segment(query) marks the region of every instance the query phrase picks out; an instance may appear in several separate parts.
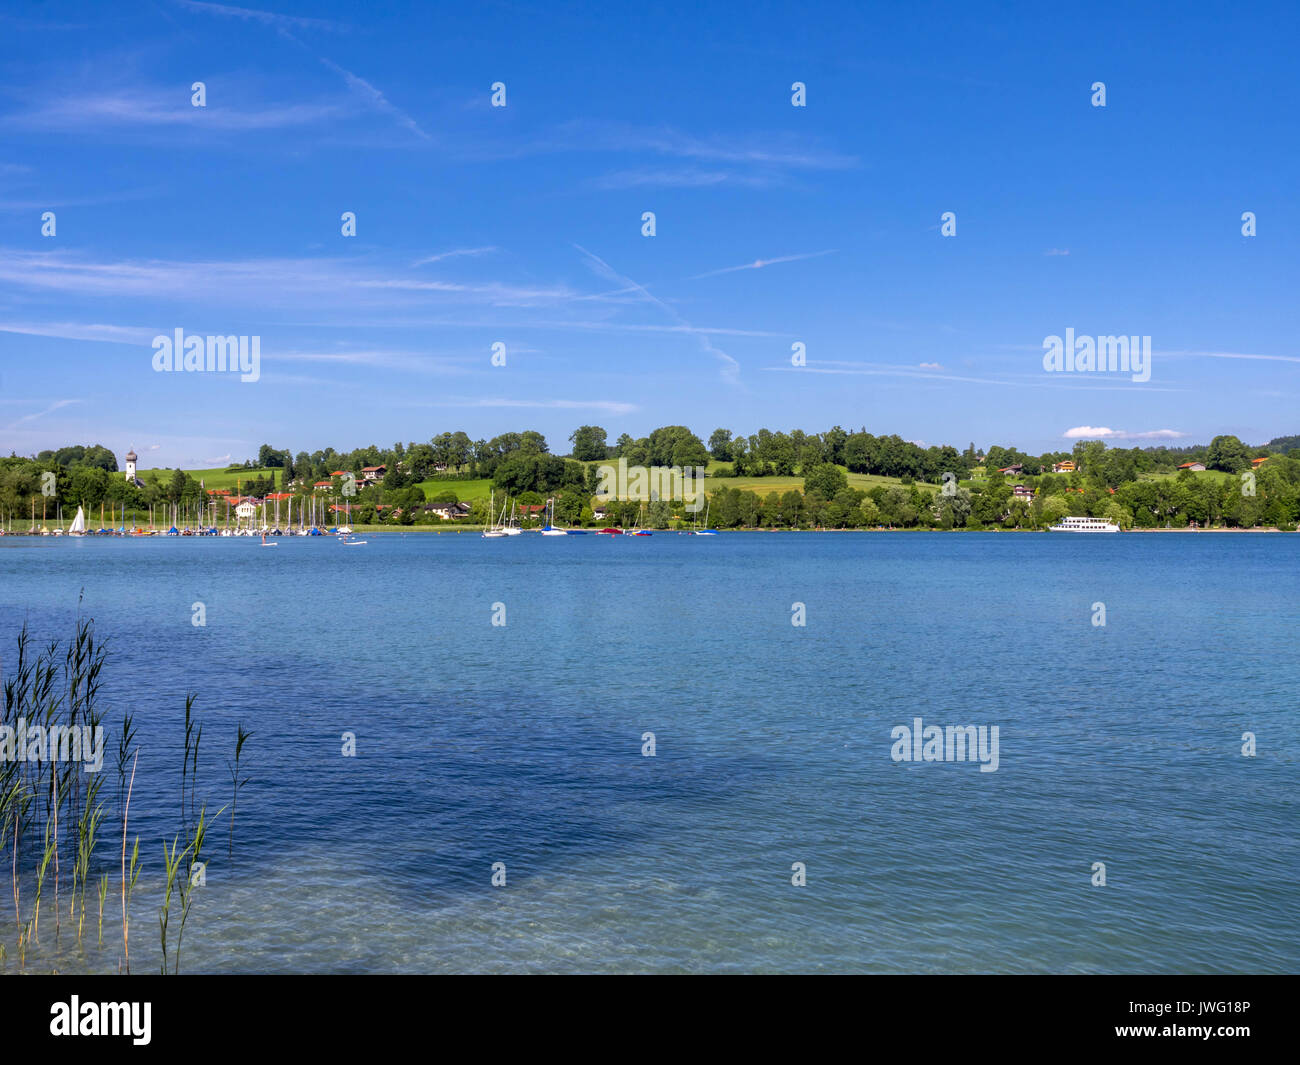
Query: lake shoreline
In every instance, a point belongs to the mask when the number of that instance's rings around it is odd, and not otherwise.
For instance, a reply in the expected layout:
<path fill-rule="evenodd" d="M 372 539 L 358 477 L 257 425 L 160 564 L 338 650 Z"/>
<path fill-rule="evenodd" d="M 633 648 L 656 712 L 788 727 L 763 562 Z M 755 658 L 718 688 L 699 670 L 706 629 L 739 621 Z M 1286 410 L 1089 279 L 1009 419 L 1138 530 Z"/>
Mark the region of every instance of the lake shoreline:
<path fill-rule="evenodd" d="M 961 534 L 970 533 L 1027 534 L 1048 533 L 1049 529 L 1013 529 L 997 528 L 975 529 L 902 528 L 808 529 L 742 527 L 734 529 L 710 530 L 719 534 L 746 533 L 782 534 L 815 533 L 819 534 L 948 533 Z M 354 526 L 352 535 L 374 535 L 386 537 L 413 535 L 480 535 L 486 526 L 463 526 L 455 528 L 439 528 L 424 526 L 395 528 L 380 526 Z M 1238 528 L 1216 527 L 1212 528 L 1134 528 L 1120 531 L 1126 533 L 1149 534 L 1263 534 L 1288 532 L 1274 527 Z M 163 532 L 103 535 L 98 533 L 86 533 L 85 539 L 229 539 L 237 537 L 215 536 L 171 536 Z M 59 536 L 25 532 L 0 533 L 0 539 L 80 539 L 64 533 Z M 654 535 L 697 535 L 690 530 L 657 529 L 646 531 Z M 298 539 L 298 534 L 268 534 L 268 539 Z M 609 535 L 594 527 L 577 531 L 586 535 Z M 321 532 L 320 538 L 335 539 L 339 534 Z M 541 533 L 540 528 L 522 530 L 524 534 Z M 259 540 L 260 534 L 236 538 Z M 621 535 L 629 535 L 632 530 L 625 530 Z"/>

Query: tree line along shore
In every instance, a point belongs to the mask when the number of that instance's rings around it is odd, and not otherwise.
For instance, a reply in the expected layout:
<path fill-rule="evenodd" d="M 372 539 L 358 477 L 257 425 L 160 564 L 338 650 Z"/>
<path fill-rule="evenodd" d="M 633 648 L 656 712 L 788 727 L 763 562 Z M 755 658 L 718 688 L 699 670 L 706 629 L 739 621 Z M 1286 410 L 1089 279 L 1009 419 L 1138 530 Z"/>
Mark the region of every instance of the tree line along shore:
<path fill-rule="evenodd" d="M 246 462 L 209 470 L 154 469 L 124 475 L 113 451 L 101 445 L 73 445 L 33 456 L 0 458 L 0 527 L 12 534 L 66 525 L 80 506 L 90 528 L 230 525 L 241 502 L 254 504 L 260 525 L 338 525 L 366 528 L 472 529 L 498 521 L 505 506 L 511 521 L 526 528 L 546 524 L 551 500 L 556 525 L 687 530 L 705 523 L 714 529 L 980 529 L 1040 530 L 1070 515 L 1097 517 L 1131 530 L 1295 528 L 1300 520 L 1300 437 L 1282 437 L 1253 448 L 1230 436 L 1215 437 L 1207 446 L 1110 449 L 1101 441 L 1078 441 L 1071 450 L 1032 455 L 1009 447 L 924 447 L 900 438 L 834 428 L 822 433 L 760 431 L 748 437 L 717 429 L 706 442 L 684 426 L 663 426 L 642 439 L 620 436 L 612 446 L 600 426 L 583 426 L 571 433 L 567 455 L 553 455 L 543 434 L 531 430 L 473 442 L 466 433 L 444 433 L 429 442 L 294 454 L 265 445 Z M 620 461 L 627 467 L 702 469 L 691 499 L 620 498 L 608 493 L 608 467 Z"/>

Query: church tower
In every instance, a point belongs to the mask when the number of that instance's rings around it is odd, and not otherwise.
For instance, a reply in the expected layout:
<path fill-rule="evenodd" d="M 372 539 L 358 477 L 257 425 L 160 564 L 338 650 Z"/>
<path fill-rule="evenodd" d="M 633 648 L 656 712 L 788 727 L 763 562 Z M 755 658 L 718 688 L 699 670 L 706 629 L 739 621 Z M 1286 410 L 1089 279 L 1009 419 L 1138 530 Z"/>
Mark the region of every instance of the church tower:
<path fill-rule="evenodd" d="M 128 483 L 134 485 L 139 483 L 136 476 L 136 465 L 138 457 L 133 450 L 129 450 L 125 456 L 125 477 Z"/>

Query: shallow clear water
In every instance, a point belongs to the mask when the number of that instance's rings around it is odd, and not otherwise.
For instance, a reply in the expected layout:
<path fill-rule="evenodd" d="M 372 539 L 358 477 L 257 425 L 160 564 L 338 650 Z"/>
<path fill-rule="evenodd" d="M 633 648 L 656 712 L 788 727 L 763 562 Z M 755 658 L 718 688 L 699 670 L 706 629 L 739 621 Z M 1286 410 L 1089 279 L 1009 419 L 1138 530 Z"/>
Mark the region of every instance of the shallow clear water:
<path fill-rule="evenodd" d="M 298 537 L 263 550 L 256 539 L 0 540 L 0 667 L 12 667 L 15 634 L 25 619 L 40 639 L 67 638 L 81 603 L 113 648 L 104 690 L 114 727 L 124 706 L 136 711 L 142 748 L 131 819 L 150 865 L 133 908 L 132 965 L 156 968 L 161 837 L 175 833 L 184 694 L 195 689 L 204 722 L 199 795 L 224 805 L 236 720 L 255 730 L 245 752 L 254 781 L 240 796 L 231 860 L 223 817 L 209 838 L 207 877 L 184 937 L 184 971 L 1294 971 L 1299 968 L 1300 850 L 1297 846 L 1300 537 L 1284 535 L 766 534 L 644 538 L 370 534 L 364 547 Z M 999 725 L 999 767 L 891 761 L 891 729 L 921 716 L 928 725 Z M 28 968 L 115 970 L 121 941 L 110 895 L 103 951 L 45 932 Z M 0 905 L 0 934 L 15 969 L 13 914 Z M 356 733 L 357 757 L 340 756 L 344 731 Z M 806 862 L 807 886 L 792 886 L 792 862 Z M 492 863 L 506 863 L 507 886 L 492 887 Z M 1257 757 L 1240 754 L 1245 731 L 1257 735 Z M 642 757 L 643 732 L 656 734 L 657 756 Z M 807 626 L 792 626 L 792 603 L 806 604 Z M 193 603 L 206 605 L 206 628 L 191 625 Z M 1090 883 L 1096 861 L 1106 863 L 1107 886 Z M 494 603 L 505 603 L 506 625 L 492 626 Z M 1106 626 L 1091 623 L 1096 602 L 1106 604 Z"/>

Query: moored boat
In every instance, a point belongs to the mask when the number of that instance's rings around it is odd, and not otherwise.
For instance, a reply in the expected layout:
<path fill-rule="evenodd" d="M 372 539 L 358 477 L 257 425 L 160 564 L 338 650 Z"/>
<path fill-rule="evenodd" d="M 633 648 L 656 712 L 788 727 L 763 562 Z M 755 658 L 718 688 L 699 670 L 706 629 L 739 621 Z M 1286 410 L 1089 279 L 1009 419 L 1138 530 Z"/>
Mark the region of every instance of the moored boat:
<path fill-rule="evenodd" d="M 1070 516 L 1061 519 L 1058 524 L 1050 526 L 1048 531 L 1057 532 L 1102 533 L 1116 533 L 1120 531 L 1120 527 L 1112 522 L 1089 517 Z"/>

